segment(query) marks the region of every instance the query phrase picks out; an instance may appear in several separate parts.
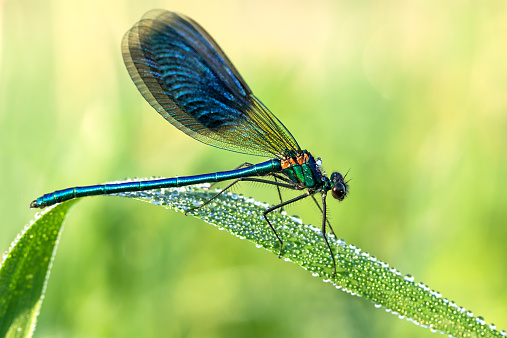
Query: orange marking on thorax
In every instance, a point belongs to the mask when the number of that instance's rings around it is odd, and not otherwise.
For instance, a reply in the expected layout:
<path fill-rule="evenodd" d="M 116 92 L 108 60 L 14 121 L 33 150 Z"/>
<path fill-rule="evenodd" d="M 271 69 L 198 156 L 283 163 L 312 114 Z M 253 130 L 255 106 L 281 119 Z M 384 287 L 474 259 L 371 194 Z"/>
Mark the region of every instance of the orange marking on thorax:
<path fill-rule="evenodd" d="M 303 154 L 297 157 L 298 163 L 299 164 L 301 165 L 305 163 L 309 160 L 309 158 L 308 154 L 304 153 Z"/>
<path fill-rule="evenodd" d="M 297 164 L 301 165 L 305 163 L 309 160 L 309 156 L 305 153 L 302 153 L 297 155 L 297 157 L 285 158 L 281 160 L 281 165 L 283 170 L 284 169 L 289 168 Z"/>

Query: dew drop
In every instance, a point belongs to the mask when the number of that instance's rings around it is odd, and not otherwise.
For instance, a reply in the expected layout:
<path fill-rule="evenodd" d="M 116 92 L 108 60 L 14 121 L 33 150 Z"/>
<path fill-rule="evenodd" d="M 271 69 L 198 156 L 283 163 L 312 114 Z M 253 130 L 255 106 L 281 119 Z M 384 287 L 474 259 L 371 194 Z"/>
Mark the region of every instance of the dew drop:
<path fill-rule="evenodd" d="M 406 281 L 410 282 L 414 282 L 414 277 L 411 275 L 407 274 L 404 278 Z"/>
<path fill-rule="evenodd" d="M 479 324 L 484 325 L 486 324 L 486 322 L 482 316 L 478 316 L 476 319 L 476 320 Z"/>

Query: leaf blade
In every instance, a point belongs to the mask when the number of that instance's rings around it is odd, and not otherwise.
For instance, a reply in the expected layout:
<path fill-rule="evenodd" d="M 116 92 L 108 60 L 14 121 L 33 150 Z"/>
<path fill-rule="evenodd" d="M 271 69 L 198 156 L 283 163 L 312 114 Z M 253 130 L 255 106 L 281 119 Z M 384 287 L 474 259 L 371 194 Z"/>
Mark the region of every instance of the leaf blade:
<path fill-rule="evenodd" d="M 0 269 L 0 336 L 15 337 L 24 337 L 32 335 L 36 324 L 37 318 L 42 302 L 52 263 L 62 229 L 63 222 L 69 210 L 76 201 L 70 201 L 45 210 L 41 213 L 40 217 L 30 224 L 26 226 L 13 242 L 9 250 L 4 254 Z"/>
<path fill-rule="evenodd" d="M 271 220 L 279 235 L 284 242 L 283 258 L 287 261 L 291 261 L 309 271 L 316 277 L 320 277 L 331 283 L 338 289 L 353 295 L 370 300 L 374 305 L 424 328 L 456 337 L 474 337 L 478 336 L 505 337 L 505 331 L 500 331 L 492 324 L 487 325 L 482 317 L 477 316 L 447 299 L 424 284 L 415 282 L 411 275 L 403 275 L 397 270 L 357 247 L 331 235 L 328 239 L 334 251 L 337 264 L 337 275 L 333 276 L 332 260 L 319 228 L 304 223 L 297 217 L 278 213 Z M 279 243 L 263 218 L 263 212 L 269 205 L 232 193 L 224 193 L 207 206 L 188 213 L 236 236 L 250 241 L 278 255 Z M 215 195 L 216 191 L 204 190 L 205 185 L 118 194 L 119 196 L 128 197 L 183 212 L 187 212 Z"/>

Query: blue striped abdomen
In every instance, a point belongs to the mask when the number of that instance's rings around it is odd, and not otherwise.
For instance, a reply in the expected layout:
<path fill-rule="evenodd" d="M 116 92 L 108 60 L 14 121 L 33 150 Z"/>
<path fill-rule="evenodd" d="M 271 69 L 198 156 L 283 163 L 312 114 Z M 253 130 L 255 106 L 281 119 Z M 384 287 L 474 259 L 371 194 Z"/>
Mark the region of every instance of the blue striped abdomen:
<path fill-rule="evenodd" d="M 152 180 L 132 182 L 97 185 L 90 186 L 69 188 L 44 195 L 31 203 L 31 208 L 41 208 L 53 205 L 68 200 L 81 197 L 89 196 L 113 194 L 117 193 L 143 191 L 155 189 L 186 186 L 204 183 L 212 183 L 235 179 L 243 177 L 261 176 L 281 170 L 280 160 L 276 159 L 267 161 L 241 169 L 200 175 Z"/>

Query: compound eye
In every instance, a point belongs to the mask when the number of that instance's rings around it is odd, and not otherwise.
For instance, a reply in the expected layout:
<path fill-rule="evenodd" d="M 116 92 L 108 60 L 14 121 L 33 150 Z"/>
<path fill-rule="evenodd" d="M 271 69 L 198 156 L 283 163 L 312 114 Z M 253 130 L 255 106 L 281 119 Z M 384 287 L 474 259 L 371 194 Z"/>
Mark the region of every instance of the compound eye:
<path fill-rule="evenodd" d="M 343 177 L 341 173 L 337 172 L 333 172 L 330 177 L 331 181 L 335 182 L 338 181 L 343 181 Z"/>
<path fill-rule="evenodd" d="M 338 201 L 342 201 L 345 197 L 347 193 L 347 190 L 345 185 L 341 182 L 338 182 L 334 184 L 331 190 L 331 193 L 334 198 L 340 200 Z"/>

